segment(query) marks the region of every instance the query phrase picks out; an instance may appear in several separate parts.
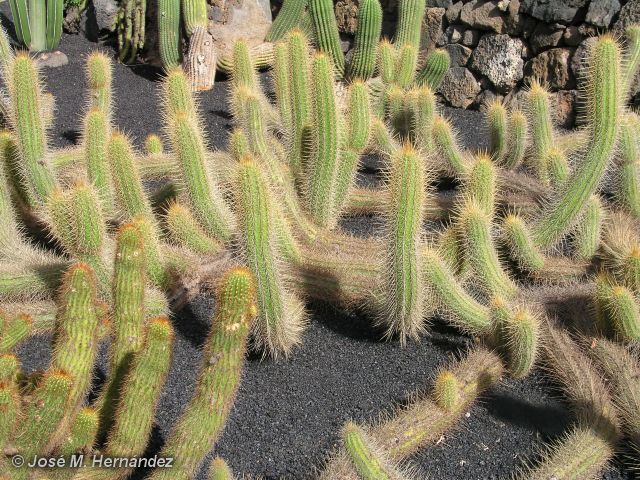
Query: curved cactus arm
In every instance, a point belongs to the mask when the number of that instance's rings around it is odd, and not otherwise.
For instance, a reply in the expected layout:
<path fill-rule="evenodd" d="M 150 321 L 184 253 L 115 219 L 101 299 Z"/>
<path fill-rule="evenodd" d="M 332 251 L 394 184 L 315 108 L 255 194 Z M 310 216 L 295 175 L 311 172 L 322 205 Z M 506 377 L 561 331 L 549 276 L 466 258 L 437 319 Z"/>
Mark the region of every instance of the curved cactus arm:
<path fill-rule="evenodd" d="M 284 0 L 281 7 L 270 28 L 265 38 L 265 41 L 270 42 L 276 42 L 281 39 L 291 30 L 298 26 L 303 17 L 309 0 Z"/>
<path fill-rule="evenodd" d="M 21 314 L 12 318 L 9 316 L 5 319 L 4 324 L 0 332 L 0 353 L 7 353 L 11 351 L 31 334 L 33 329 L 33 320 L 29 315 Z"/>
<path fill-rule="evenodd" d="M 507 148 L 502 162 L 505 168 L 509 169 L 513 169 L 520 165 L 525 157 L 528 137 L 529 132 L 527 118 L 520 110 L 513 110 L 509 116 L 507 126 Z"/>
<path fill-rule="evenodd" d="M 416 80 L 419 85 L 426 85 L 434 91 L 438 90 L 443 80 L 451 65 L 451 60 L 449 54 L 446 50 L 437 49 L 430 53 L 427 57 L 424 65 L 417 76 Z"/>
<path fill-rule="evenodd" d="M 161 456 L 174 458 L 174 466 L 170 469 L 157 469 L 150 475 L 150 480 L 187 480 L 193 477 L 203 458 L 211 449 L 221 434 L 230 411 L 239 385 L 245 355 L 247 338 L 254 318 L 257 312 L 255 301 L 255 281 L 252 273 L 243 268 L 235 268 L 225 273 L 221 280 L 216 299 L 216 311 L 213 320 L 211 330 L 205 342 L 205 349 L 194 395 L 177 421 L 161 453 Z"/>
<path fill-rule="evenodd" d="M 532 227 L 532 232 L 535 243 L 540 247 L 548 247 L 561 238 L 575 223 L 591 195 L 597 187 L 615 149 L 619 129 L 621 106 L 620 71 L 620 49 L 617 43 L 611 36 L 606 35 L 599 38 L 592 47 L 590 54 L 587 94 L 587 110 L 589 129 L 589 140 L 583 157 L 568 180 L 560 187 L 556 196 L 542 210 L 538 219 Z"/>

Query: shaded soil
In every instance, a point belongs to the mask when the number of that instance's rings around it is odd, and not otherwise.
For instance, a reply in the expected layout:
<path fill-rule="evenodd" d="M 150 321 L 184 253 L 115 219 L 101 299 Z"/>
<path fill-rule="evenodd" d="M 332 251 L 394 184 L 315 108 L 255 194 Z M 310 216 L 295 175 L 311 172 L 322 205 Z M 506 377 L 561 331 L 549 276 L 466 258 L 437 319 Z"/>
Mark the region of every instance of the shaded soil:
<path fill-rule="evenodd" d="M 428 385 L 437 368 L 468 347 L 471 340 L 456 333 L 436 320 L 429 335 L 402 348 L 395 342 L 381 342 L 368 317 L 334 310 L 330 305 L 315 303 L 310 305 L 311 321 L 302 344 L 288 361 L 261 361 L 256 357 L 249 357 L 233 413 L 214 452 L 226 459 L 235 472 L 272 479 L 308 479 L 337 444 L 339 431 L 346 420 L 372 421 L 389 412 L 411 393 Z M 523 381 L 506 380 L 472 408 L 456 430 L 447 434 L 438 445 L 424 450 L 411 459 L 430 479 L 465 479 L 508 478 L 524 458 L 535 454 L 535 443 L 557 437 L 570 426 L 571 418 L 562 402 L 555 398 L 543 376 L 537 372 Z M 192 393 L 201 355 L 200 349 L 210 323 L 213 300 L 202 295 L 173 318 L 177 333 L 171 371 L 160 402 L 150 452 L 158 450 Z M 69 58 L 69 66 L 43 71 L 46 87 L 56 98 L 57 114 L 50 142 L 57 147 L 68 146 L 77 140 L 86 94 L 82 68 L 86 54 L 99 46 L 76 36 L 65 35 L 60 48 Z M 146 66 L 131 67 L 117 64 L 115 68 L 115 122 L 140 145 L 147 133 L 161 132 L 162 121 L 158 106 L 158 71 Z M 227 102 L 227 81 L 220 79 L 213 90 L 200 96 L 200 104 L 211 147 L 223 147 L 231 122 Z M 477 112 L 447 110 L 448 114 L 462 133 L 462 140 L 469 147 L 486 147 L 482 118 Z M 19 353 L 26 373 L 45 368 L 49 359 L 49 337 L 36 337 L 21 347 Z M 374 218 L 345 219 L 345 228 L 363 235 L 374 233 L 379 222 Z M 105 377 L 106 350 L 103 346 L 96 376 Z M 630 478 L 616 466 L 606 473 L 606 478 Z M 369 168 L 363 172 L 363 182 L 376 181 L 375 169 Z M 6 14 L 9 8 L 3 2 L 0 12 Z"/>

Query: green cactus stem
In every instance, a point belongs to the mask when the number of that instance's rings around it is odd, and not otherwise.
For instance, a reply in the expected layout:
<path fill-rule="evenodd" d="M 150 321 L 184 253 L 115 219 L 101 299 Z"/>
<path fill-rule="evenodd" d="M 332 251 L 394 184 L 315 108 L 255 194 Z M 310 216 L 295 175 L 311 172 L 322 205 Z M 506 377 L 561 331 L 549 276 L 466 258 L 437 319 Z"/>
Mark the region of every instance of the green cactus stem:
<path fill-rule="evenodd" d="M 0 355 L 0 382 L 7 384 L 11 384 L 15 383 L 18 379 L 20 372 L 20 363 L 16 355 L 12 353 L 4 353 Z"/>
<path fill-rule="evenodd" d="M 232 406 L 240 380 L 241 372 L 244 362 L 247 337 L 257 310 L 255 302 L 255 281 L 251 272 L 243 268 L 234 268 L 226 273 L 221 280 L 216 299 L 216 311 L 210 333 L 206 340 L 202 366 L 199 373 L 194 395 L 183 411 L 161 452 L 161 456 L 174 458 L 174 466 L 170 469 L 158 469 L 151 475 L 150 480 L 187 480 L 193 476 L 206 453 L 211 450 L 222 431 Z"/>
<path fill-rule="evenodd" d="M 160 137 L 156 134 L 149 134 L 145 139 L 145 150 L 148 155 L 160 155 L 164 153 L 163 143 Z"/>
<path fill-rule="evenodd" d="M 467 163 L 463 155 L 450 123 L 442 117 L 436 116 L 433 125 L 433 137 L 434 143 L 444 161 L 443 168 L 456 176 L 464 175 L 467 169 Z"/>
<path fill-rule="evenodd" d="M 288 54 L 288 46 L 286 42 L 278 42 L 274 47 L 274 54 L 273 77 L 276 101 L 283 130 L 287 132 L 291 132 L 293 128 L 293 119 L 291 89 L 291 80 L 289 75 Z"/>
<path fill-rule="evenodd" d="M 24 412 L 16 431 L 14 445 L 17 451 L 26 458 L 30 458 L 34 455 L 46 453 L 51 439 L 68 411 L 69 400 L 74 383 L 71 377 L 66 372 L 54 369 L 46 372 L 39 382 L 28 403 L 24 408 Z"/>
<path fill-rule="evenodd" d="M 484 154 L 480 154 L 475 157 L 474 161 L 470 166 L 463 180 L 463 187 L 464 197 L 475 203 L 487 215 L 490 220 L 493 217 L 495 208 L 496 186 L 496 172 L 491 158 Z"/>
<path fill-rule="evenodd" d="M 397 477 L 391 472 L 386 464 L 385 460 L 381 458 L 381 452 L 377 450 L 375 445 L 372 445 L 372 441 L 362 429 L 352 422 L 348 422 L 344 427 L 342 431 L 342 438 L 347 455 L 361 480 L 390 480 Z"/>
<path fill-rule="evenodd" d="M 385 336 L 399 336 L 401 344 L 405 345 L 407 338 L 415 340 L 424 329 L 424 317 L 425 298 L 424 276 L 420 254 L 421 242 L 421 230 L 424 219 L 424 205 L 426 201 L 426 192 L 428 181 L 422 160 L 414 149 L 407 144 L 392 158 L 388 184 L 390 200 L 385 213 L 386 221 L 386 253 L 383 271 L 385 304 L 388 309 L 382 312 L 379 322 L 386 327 Z"/>
<path fill-rule="evenodd" d="M 601 238 L 601 233 L 604 214 L 604 210 L 601 201 L 597 195 L 593 195 L 588 201 L 583 214 L 582 219 L 579 223 L 573 237 L 573 243 L 574 253 L 578 258 L 588 260 L 592 258 L 599 249 Z"/>
<path fill-rule="evenodd" d="M 345 63 L 336 18 L 334 12 L 332 0 L 309 0 L 310 13 L 313 21 L 316 41 L 319 50 L 325 52 L 331 59 L 337 77 L 343 77 Z"/>
<path fill-rule="evenodd" d="M 569 176 L 569 167 L 566 155 L 563 151 L 552 147 L 548 149 L 546 154 L 543 159 L 544 165 L 544 169 L 546 173 L 548 181 L 553 185 L 557 186 L 563 184 Z"/>
<path fill-rule="evenodd" d="M 90 109 L 99 109 L 104 114 L 107 121 L 107 126 L 110 123 L 112 111 L 112 71 L 113 67 L 110 58 L 103 53 L 99 52 L 93 52 L 87 57 L 86 68 L 86 75 L 89 92 L 89 101 Z"/>
<path fill-rule="evenodd" d="M 448 369 L 443 369 L 437 374 L 433 387 L 433 400 L 438 407 L 447 412 L 453 412 L 456 408 L 461 400 L 461 390 L 460 383 L 456 377 L 455 373 Z"/>
<path fill-rule="evenodd" d="M 503 161 L 504 168 L 513 169 L 521 164 L 525 156 L 528 137 L 529 132 L 527 118 L 525 114 L 518 110 L 514 110 L 510 113 L 507 125 L 507 146 Z"/>
<path fill-rule="evenodd" d="M 302 19 L 304 13 L 307 6 L 307 0 L 285 0 L 282 5 L 269 30 L 265 38 L 265 41 L 270 42 L 276 42 L 283 38 L 287 33 L 297 27 Z"/>
<path fill-rule="evenodd" d="M 607 166 L 616 144 L 621 106 L 620 92 L 620 50 L 618 44 L 611 36 L 605 35 L 596 40 L 590 53 L 589 72 L 587 76 L 590 82 L 587 91 L 587 111 L 589 134 L 588 143 L 583 157 L 568 180 L 560 188 L 553 200 L 541 211 L 539 219 L 531 229 L 535 243 L 540 247 L 547 247 L 555 242 L 573 226 L 590 197 L 594 192 Z"/>
<path fill-rule="evenodd" d="M 493 160 L 502 164 L 507 153 L 507 129 L 508 117 L 506 109 L 500 100 L 494 100 L 487 105 L 486 112 L 486 117 L 489 128 L 490 138 L 490 150 Z"/>
<path fill-rule="evenodd" d="M 491 321 L 488 309 L 477 301 L 466 292 L 458 282 L 450 268 L 440 257 L 440 253 L 428 247 L 423 249 L 422 254 L 423 270 L 427 287 L 428 303 L 437 305 L 448 321 L 465 331 L 478 335 L 487 334 L 491 327 Z"/>
<path fill-rule="evenodd" d="M 59 297 L 55 331 L 55 340 L 52 358 L 52 367 L 66 372 L 74 378 L 72 387 L 68 394 L 68 402 L 64 412 L 63 423 L 59 428 L 57 438 L 66 433 L 74 419 L 91 385 L 94 364 L 97 352 L 97 340 L 98 318 L 96 307 L 96 282 L 94 274 L 88 265 L 80 263 L 74 265 L 65 273 Z"/>
<path fill-rule="evenodd" d="M 528 229 L 521 217 L 515 214 L 509 214 L 504 219 L 502 224 L 503 240 L 509 251 L 510 256 L 517 264 L 520 269 L 529 272 L 535 272 L 541 270 L 545 264 L 545 258 L 535 245 Z"/>
<path fill-rule="evenodd" d="M 397 65 L 395 71 L 396 76 L 395 79 L 395 84 L 404 89 L 408 88 L 412 84 L 415 79 L 418 54 L 417 48 L 411 44 L 406 44 L 399 48 L 397 56 Z"/>
<path fill-rule="evenodd" d="M 113 190 L 109 165 L 107 159 L 107 144 L 110 133 L 110 129 L 108 123 L 108 118 L 102 109 L 94 108 L 87 113 L 85 118 L 84 133 L 84 143 L 85 157 L 87 172 L 87 178 L 91 182 L 98 192 L 103 210 L 107 213 L 113 204 Z"/>
<path fill-rule="evenodd" d="M 183 21 L 186 33 L 189 38 L 197 27 L 203 27 L 207 28 L 209 22 L 207 12 L 207 4 L 206 0 L 182 0 L 182 5 Z"/>
<path fill-rule="evenodd" d="M 438 90 L 443 80 L 451 65 L 451 60 L 449 54 L 446 50 L 436 49 L 428 55 L 423 66 L 416 79 L 418 85 L 426 85 L 434 91 Z"/>
<path fill-rule="evenodd" d="M 479 203 L 467 200 L 460 210 L 455 223 L 459 226 L 464 244 L 464 253 L 467 264 L 477 274 L 482 286 L 489 294 L 510 297 L 515 293 L 517 288 L 515 284 L 502 267 L 491 235 L 491 220 L 483 207 Z"/>
<path fill-rule="evenodd" d="M 387 85 L 393 83 L 395 77 L 396 59 L 396 51 L 394 45 L 386 39 L 384 39 L 379 43 L 378 52 L 378 72 L 381 77 L 384 84 Z"/>
<path fill-rule="evenodd" d="M 359 3 L 356 29 L 352 57 L 347 69 L 349 79 L 356 79 L 367 80 L 373 76 L 377 60 L 377 49 L 382 27 L 382 9 L 379 0 L 365 0 Z"/>
<path fill-rule="evenodd" d="M 208 480 L 235 480 L 233 474 L 230 468 L 224 460 L 219 457 L 215 457 L 212 461 L 209 468 L 208 476 Z"/>
<path fill-rule="evenodd" d="M 179 113 L 169 121 L 169 132 L 172 148 L 180 168 L 181 180 L 179 187 L 199 223 L 208 234 L 221 241 L 225 241 L 230 238 L 232 230 L 232 218 L 230 210 L 226 204 L 220 189 L 207 169 L 205 163 L 206 150 L 200 130 L 195 120 L 191 119 L 185 114 Z"/>
<path fill-rule="evenodd" d="M 613 272 L 619 281 L 636 293 L 640 293 L 640 242 L 637 236 L 635 224 L 627 217 L 619 213 L 614 213 L 607 221 L 602 240 L 603 256 L 607 269 Z"/>
<path fill-rule="evenodd" d="M 179 113 L 186 114 L 189 118 L 198 119 L 198 114 L 196 104 L 187 78 L 184 72 L 179 68 L 170 68 L 162 81 L 162 93 L 163 109 L 168 119 Z"/>
<path fill-rule="evenodd" d="M 371 435 L 379 444 L 382 450 L 389 452 L 392 459 L 399 461 L 405 459 L 423 447 L 437 442 L 443 433 L 455 425 L 462 416 L 483 392 L 498 383 L 503 373 L 503 367 L 500 358 L 494 353 L 482 348 L 473 350 L 462 360 L 457 362 L 451 366 L 450 370 L 457 379 L 459 387 L 459 399 L 452 411 L 447 411 L 441 408 L 429 397 L 418 398 L 388 421 L 375 426 L 371 430 Z"/>
<path fill-rule="evenodd" d="M 20 398 L 17 386 L 13 381 L 0 381 L 0 447 L 4 450 L 16 427 L 17 421 L 21 412 Z"/>
<path fill-rule="evenodd" d="M 180 31 L 181 26 L 180 9 L 180 0 L 158 0 L 158 36 L 160 57 L 163 67 L 168 70 L 177 67 L 180 63 L 182 59 L 181 32 Z"/>
<path fill-rule="evenodd" d="M 525 96 L 526 102 L 527 113 L 531 130 L 531 136 L 532 144 L 531 146 L 532 156 L 530 160 L 532 167 L 538 177 L 544 182 L 548 182 L 548 172 L 545 160 L 547 154 L 553 143 L 554 133 L 550 110 L 549 99 L 549 92 L 539 82 L 535 81 L 531 85 Z"/>
<path fill-rule="evenodd" d="M 609 294 L 604 305 L 608 316 L 611 319 L 613 330 L 617 336 L 626 341 L 636 341 L 640 340 L 640 310 L 636 297 L 627 287 L 620 285 L 612 284 L 609 291 Z"/>
<path fill-rule="evenodd" d="M 625 209 L 636 217 L 640 217 L 640 164 L 638 160 L 640 154 L 640 150 L 638 146 L 638 137 L 637 120 L 629 115 L 625 115 L 621 123 L 619 135 L 618 166 L 615 179 L 615 186 L 614 195 L 617 202 Z"/>
<path fill-rule="evenodd" d="M 222 244 L 206 234 L 192 215 L 190 210 L 176 202 L 172 202 L 166 211 L 165 218 L 166 225 L 169 235 L 175 243 L 199 254 L 208 255 L 219 253 L 223 248 Z"/>
<path fill-rule="evenodd" d="M 292 144 L 290 150 L 289 165 L 298 181 L 303 177 L 303 168 L 304 132 L 311 122 L 311 115 L 310 72 L 310 55 L 307 37 L 300 30 L 295 30 L 288 35 L 288 59 L 291 97 L 293 130 L 292 135 Z"/>
<path fill-rule="evenodd" d="M 33 327 L 33 320 L 29 315 L 21 314 L 13 317 L 3 314 L 5 316 L 2 328 L 0 330 L 0 353 L 7 353 L 11 351 L 28 337 L 32 331 Z"/>
<path fill-rule="evenodd" d="M 433 91 L 427 86 L 411 89 L 407 96 L 412 124 L 411 131 L 413 134 L 416 143 L 423 152 L 430 152 L 434 150 L 433 139 L 433 126 L 435 118 L 436 108 L 436 100 Z"/>
<path fill-rule="evenodd" d="M 398 24 L 394 40 L 394 44 L 400 47 L 409 44 L 416 46 L 421 45 L 421 35 L 422 23 L 426 6 L 426 0 L 400 0 L 398 3 Z"/>
<path fill-rule="evenodd" d="M 19 179 L 22 188 L 27 197 L 29 206 L 33 208 L 42 205 L 55 188 L 56 182 L 49 164 L 48 151 L 43 120 L 41 114 L 42 92 L 37 70 L 33 60 L 25 53 L 18 53 L 10 64 L 6 79 L 10 99 L 11 111 L 9 118 L 16 143 L 19 160 L 17 166 Z"/>
<path fill-rule="evenodd" d="M 626 44 L 625 59 L 623 71 L 623 80 L 622 84 L 623 92 L 623 100 L 627 101 L 633 81 L 633 80 L 638 70 L 638 66 L 640 65 L 640 26 L 636 25 L 630 25 L 625 30 L 625 42 Z"/>
<path fill-rule="evenodd" d="M 249 158 L 244 158 L 239 166 L 236 202 L 239 212 L 239 220 L 243 241 L 243 248 L 247 264 L 256 277 L 259 316 L 253 327 L 256 347 L 275 357 L 281 354 L 287 355 L 299 341 L 304 324 L 304 314 L 301 302 L 287 287 L 279 258 L 277 247 L 277 224 L 274 215 L 273 199 L 258 165 Z"/>
<path fill-rule="evenodd" d="M 505 362 L 508 370 L 511 375 L 516 378 L 523 378 L 529 374 L 535 365 L 538 357 L 541 333 L 540 328 L 540 322 L 536 313 L 526 306 L 521 306 L 509 311 L 508 314 L 500 324 L 500 337 L 503 343 L 500 347 L 505 353 Z"/>
<path fill-rule="evenodd" d="M 146 0 L 123 0 L 120 4 L 117 17 L 117 34 L 119 57 L 121 61 L 128 62 L 132 62 L 140 51 L 144 48 L 145 40 L 146 14 Z M 163 27 L 162 23 L 166 14 L 165 7 L 161 1 L 158 7 L 159 17 L 158 22 L 160 30 L 161 58 L 162 56 L 162 39 L 163 35 L 162 31 Z M 178 16 L 179 14 L 179 0 L 174 0 L 177 5 Z"/>
<path fill-rule="evenodd" d="M 312 65 L 312 87 L 314 103 L 312 116 L 313 120 L 312 134 L 313 138 L 312 157 L 308 167 L 308 174 L 309 178 L 305 193 L 305 201 L 309 214 L 318 225 L 330 228 L 336 225 L 337 218 L 335 204 L 335 186 L 339 163 L 339 150 L 340 136 L 338 110 L 334 88 L 332 68 L 329 57 L 321 53 L 314 57 Z"/>

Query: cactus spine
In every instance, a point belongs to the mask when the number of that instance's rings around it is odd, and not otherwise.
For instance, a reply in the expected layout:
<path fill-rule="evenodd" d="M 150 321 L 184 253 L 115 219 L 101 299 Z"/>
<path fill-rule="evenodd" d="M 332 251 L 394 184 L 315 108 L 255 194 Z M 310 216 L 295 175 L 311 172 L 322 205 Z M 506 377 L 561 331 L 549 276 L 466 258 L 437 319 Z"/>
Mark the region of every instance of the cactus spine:
<path fill-rule="evenodd" d="M 219 457 L 217 457 L 212 460 L 209 470 L 208 476 L 208 480 L 234 480 L 234 477 L 232 471 L 223 459 Z"/>
<path fill-rule="evenodd" d="M 34 62 L 27 54 L 18 53 L 10 64 L 7 76 L 7 85 L 10 97 L 12 129 L 15 137 L 20 161 L 17 167 L 21 184 L 31 207 L 36 207 L 42 205 L 55 188 L 56 182 L 49 164 L 45 128 L 41 114 L 42 94 L 38 73 Z"/>
<path fill-rule="evenodd" d="M 88 179 L 98 191 L 103 209 L 107 211 L 113 204 L 113 197 L 111 176 L 108 162 L 107 161 L 107 146 L 110 130 L 108 123 L 108 117 L 102 109 L 94 108 L 87 113 L 85 120 L 84 135 L 84 143 L 87 174 Z"/>
<path fill-rule="evenodd" d="M 181 25 L 180 18 L 180 0 L 158 0 L 158 22 L 159 36 L 158 34 L 160 57 L 161 61 L 165 69 L 175 68 L 180 64 L 182 57 L 181 39 L 180 30 Z"/>
<path fill-rule="evenodd" d="M 194 395 L 177 422 L 161 453 L 165 457 L 171 457 L 175 459 L 174 467 L 170 469 L 158 469 L 151 475 L 150 480 L 186 480 L 192 477 L 205 454 L 210 450 L 221 433 L 230 410 L 239 384 L 241 371 L 244 361 L 247 336 L 256 313 L 255 296 L 255 281 L 252 274 L 245 269 L 235 268 L 226 273 L 221 281 L 216 300 L 216 312 L 212 324 L 211 331 L 205 343 L 205 352 Z"/>
<path fill-rule="evenodd" d="M 596 253 L 600 245 L 601 233 L 604 213 L 602 205 L 598 196 L 594 194 L 588 201 L 580 222 L 574 235 L 574 241 L 575 255 L 579 258 L 588 260 L 592 258 Z"/>
<path fill-rule="evenodd" d="M 185 31 L 188 37 L 191 37 L 197 27 L 208 27 L 207 5 L 206 0 L 182 0 L 182 8 Z"/>
<path fill-rule="evenodd" d="M 415 46 L 419 46 L 421 42 L 421 28 L 426 6 L 426 0 L 401 0 L 398 4 L 398 16 L 399 18 L 394 43 L 399 46 L 410 44 Z"/>
<path fill-rule="evenodd" d="M 389 310 L 383 312 L 380 321 L 386 328 L 386 336 L 399 335 L 402 344 L 406 343 L 407 338 L 415 339 L 424 328 L 423 321 L 424 306 L 425 302 L 423 269 L 421 264 L 420 249 L 422 241 L 420 232 L 424 217 L 427 182 L 427 177 L 422 160 L 412 147 L 405 145 L 392 159 L 392 164 L 388 182 L 390 199 L 386 213 L 386 230 L 387 248 L 385 265 L 383 269 L 385 304 Z"/>
<path fill-rule="evenodd" d="M 638 146 L 637 126 L 634 119 L 630 116 L 626 115 L 621 123 L 620 130 L 618 159 L 619 163 L 616 180 L 617 180 L 614 194 L 618 203 L 636 217 L 640 217 L 640 164 L 638 160 L 640 153 Z"/>
<path fill-rule="evenodd" d="M 165 216 L 166 226 L 170 237 L 179 245 L 183 246 L 196 253 L 205 255 L 218 253 L 223 249 L 222 244 L 217 241 L 206 234 L 192 215 L 190 210 L 175 201 L 167 209 Z"/>
<path fill-rule="evenodd" d="M 244 158 L 239 166 L 236 204 L 239 210 L 240 225 L 244 240 L 244 251 L 247 263 L 256 277 L 257 295 L 259 315 L 254 325 L 254 340 L 258 348 L 275 357 L 281 354 L 287 355 L 293 346 L 299 342 L 300 336 L 304 321 L 302 304 L 298 298 L 286 289 L 285 281 L 278 258 L 276 225 L 273 202 L 265 181 L 257 165 L 249 158 Z"/>
<path fill-rule="evenodd" d="M 434 382 L 433 389 L 433 399 L 436 405 L 446 412 L 452 412 L 458 405 L 460 401 L 460 384 L 454 373 L 448 369 L 443 369 L 437 376 Z"/>
<path fill-rule="evenodd" d="M 397 65 L 395 71 L 396 73 L 395 84 L 404 89 L 408 88 L 413 82 L 415 77 L 418 54 L 418 52 L 415 46 L 411 44 L 404 44 L 399 50 L 397 56 Z"/>
<path fill-rule="evenodd" d="M 312 158 L 309 164 L 309 179 L 306 191 L 306 201 L 309 212 L 312 218 L 318 225 L 331 228 L 336 225 L 335 192 L 336 173 L 338 169 L 340 132 L 339 128 L 338 109 L 333 88 L 333 77 L 330 58 L 323 54 L 317 54 L 313 60 L 312 69 L 312 79 L 314 104 L 313 113 L 313 149 Z"/>
<path fill-rule="evenodd" d="M 527 112 L 529 117 L 529 123 L 531 127 L 532 151 L 532 156 L 531 160 L 533 169 L 539 178 L 543 181 L 548 182 L 548 174 L 545 159 L 550 148 L 553 142 L 553 125 L 551 117 L 549 102 L 549 93 L 539 82 L 534 81 L 531 85 L 526 95 Z"/>
<path fill-rule="evenodd" d="M 419 86 L 420 85 L 426 85 L 434 91 L 437 91 L 450 67 L 451 63 L 450 57 L 447 51 L 439 49 L 432 52 L 428 55 L 422 68 L 416 79 Z"/>
<path fill-rule="evenodd" d="M 489 103 L 487 107 L 486 114 L 490 135 L 490 149 L 493 159 L 498 163 L 502 163 L 507 153 L 507 111 L 503 104 L 498 100 Z"/>
<path fill-rule="evenodd" d="M 68 436 L 60 447 L 60 453 L 65 456 L 69 456 L 78 452 L 90 451 L 95 441 L 98 430 L 99 418 L 98 412 L 93 407 L 85 407 L 79 411 L 72 425 Z"/>
<path fill-rule="evenodd" d="M 30 316 L 25 314 L 20 314 L 12 318 L 10 317 L 5 318 L 4 324 L 0 330 L 0 353 L 6 353 L 11 351 L 18 345 L 28 337 L 32 330 L 33 326 L 33 322 Z"/>
<path fill-rule="evenodd" d="M 561 187 L 556 198 L 542 212 L 532 231 L 534 240 L 538 246 L 545 247 L 555 242 L 573 225 L 588 199 L 597 186 L 615 147 L 619 123 L 620 99 L 620 57 L 619 46 L 611 36 L 603 36 L 598 39 L 591 51 L 588 77 L 590 82 L 587 92 L 587 108 L 589 119 L 589 138 L 584 157 L 571 176 Z"/>
<path fill-rule="evenodd" d="M 364 0 L 359 4 L 357 21 L 357 25 L 351 62 L 348 66 L 348 78 L 353 79 L 358 78 L 362 80 L 367 80 L 373 76 L 376 64 L 377 56 L 377 49 L 382 27 L 382 9 L 379 0 Z"/>
<path fill-rule="evenodd" d="M 285 36 L 287 32 L 295 28 L 301 21 L 307 5 L 307 0 L 285 0 L 282 5 L 265 38 L 265 41 L 270 42 L 276 42 Z"/>
<path fill-rule="evenodd" d="M 293 130 L 293 138 L 290 153 L 289 164 L 294 174 L 299 181 L 302 176 L 304 141 L 304 132 L 311 120 L 311 110 L 309 84 L 309 48 L 306 37 L 300 30 L 295 30 L 288 36 L 288 59 L 291 95 Z"/>
<path fill-rule="evenodd" d="M 341 77 L 344 72 L 344 54 L 342 50 L 341 43 L 336 20 L 333 8 L 333 2 L 330 0 L 309 0 L 310 11 L 314 26 L 316 41 L 319 49 L 329 55 L 336 71 L 336 76 Z"/>
<path fill-rule="evenodd" d="M 505 168 L 512 169 L 521 164 L 525 156 L 528 136 L 528 124 L 526 116 L 520 110 L 515 110 L 510 113 L 508 121 L 507 136 L 507 146 L 505 155 L 503 159 L 503 164 Z"/>
<path fill-rule="evenodd" d="M 387 467 L 379 457 L 379 452 L 372 448 L 371 441 L 362 429 L 353 423 L 349 422 L 344 427 L 342 433 L 342 438 L 347 454 L 356 470 L 361 480 L 391 480 L 393 474 L 390 474 Z"/>
<path fill-rule="evenodd" d="M 90 109 L 99 109 L 104 115 L 108 125 L 111 119 L 112 109 L 112 67 L 111 60 L 105 54 L 98 52 L 94 52 L 88 56 L 86 66 L 86 75 L 90 95 L 89 100 Z"/>
<path fill-rule="evenodd" d="M 544 267 L 545 261 L 544 255 L 538 250 L 534 243 L 530 233 L 523 220 L 518 215 L 510 214 L 504 218 L 502 226 L 503 232 L 503 239 L 509 250 L 511 258 L 515 260 L 519 268 L 525 271 L 532 272 L 540 270 Z"/>

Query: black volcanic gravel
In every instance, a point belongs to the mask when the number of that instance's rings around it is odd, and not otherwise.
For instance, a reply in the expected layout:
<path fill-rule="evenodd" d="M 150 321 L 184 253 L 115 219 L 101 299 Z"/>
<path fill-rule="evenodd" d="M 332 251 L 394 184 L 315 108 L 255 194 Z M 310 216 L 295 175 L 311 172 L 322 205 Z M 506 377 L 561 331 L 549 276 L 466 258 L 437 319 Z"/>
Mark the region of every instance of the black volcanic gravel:
<path fill-rule="evenodd" d="M 329 304 L 310 304 L 311 320 L 302 344 L 287 361 L 262 361 L 253 355 L 248 360 L 234 409 L 215 453 L 226 459 L 235 472 L 272 479 L 309 479 L 337 443 L 339 430 L 346 420 L 372 421 L 389 412 L 412 392 L 425 387 L 439 367 L 469 346 L 471 341 L 436 321 L 430 335 L 401 349 L 396 342 L 381 342 L 366 317 L 334 310 Z M 563 403 L 554 397 L 544 378 L 538 372 L 523 381 L 507 380 L 472 408 L 457 429 L 446 434 L 440 443 L 417 454 L 411 460 L 430 479 L 463 479 L 508 478 L 524 458 L 535 453 L 534 443 L 557 437 L 570 426 L 570 417 Z M 202 295 L 173 318 L 177 330 L 172 367 L 161 398 L 149 453 L 157 452 L 192 393 L 201 356 L 200 349 L 210 323 L 213 300 Z M 43 70 L 46 88 L 55 95 L 57 108 L 55 125 L 51 132 L 51 143 L 59 148 L 76 142 L 85 100 L 85 82 L 82 67 L 86 54 L 98 47 L 79 36 L 64 35 L 60 48 L 69 58 L 69 66 Z M 161 132 L 162 122 L 158 104 L 158 71 L 146 66 L 131 67 L 117 64 L 115 68 L 115 123 L 140 145 L 148 133 Z M 213 90 L 199 97 L 211 147 L 224 147 L 230 124 L 227 101 L 227 81 L 219 80 Z M 461 132 L 465 146 L 486 149 L 486 137 L 481 116 L 476 112 L 447 109 L 447 113 Z M 36 337 L 21 347 L 19 352 L 26 373 L 46 367 L 50 354 L 48 337 Z M 348 218 L 342 224 L 356 234 L 372 235 L 380 223 L 376 218 Z M 363 183 L 376 183 L 375 162 L 368 162 L 363 174 Z M 103 346 L 96 375 L 104 379 L 107 348 Z M 631 478 L 616 467 L 607 472 L 606 479 Z M 8 13 L 7 3 L 0 5 L 0 15 Z M 8 26 L 6 15 L 2 20 Z"/>

